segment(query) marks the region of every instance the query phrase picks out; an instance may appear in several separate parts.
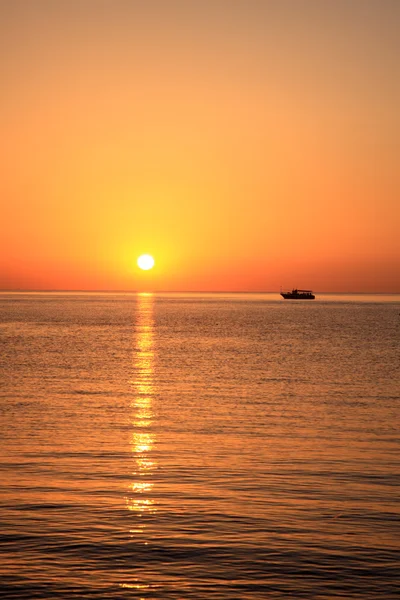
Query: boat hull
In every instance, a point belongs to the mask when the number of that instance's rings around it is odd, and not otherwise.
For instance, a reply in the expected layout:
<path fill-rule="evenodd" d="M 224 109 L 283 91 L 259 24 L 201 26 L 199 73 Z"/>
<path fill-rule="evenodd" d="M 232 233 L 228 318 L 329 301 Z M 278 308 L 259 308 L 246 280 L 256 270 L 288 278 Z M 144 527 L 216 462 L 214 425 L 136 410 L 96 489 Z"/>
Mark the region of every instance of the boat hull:
<path fill-rule="evenodd" d="M 314 300 L 315 296 L 312 294 L 294 294 L 289 292 L 287 293 L 282 292 L 281 295 L 284 299 L 299 300 Z"/>

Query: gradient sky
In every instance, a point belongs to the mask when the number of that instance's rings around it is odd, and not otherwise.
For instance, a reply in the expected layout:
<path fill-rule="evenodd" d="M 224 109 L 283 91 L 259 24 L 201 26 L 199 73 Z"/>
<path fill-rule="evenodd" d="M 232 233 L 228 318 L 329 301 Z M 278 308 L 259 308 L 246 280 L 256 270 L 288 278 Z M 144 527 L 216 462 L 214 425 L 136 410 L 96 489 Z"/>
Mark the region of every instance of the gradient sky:
<path fill-rule="evenodd" d="M 0 289 L 246 290 L 258 291 L 297 286 L 322 291 L 400 292 L 400 171 L 399 167 L 400 109 L 400 3 L 396 0 L 67 0 L 0 0 L 1 129 L 0 148 L 1 156 Z M 135 258 L 143 252 L 154 254 L 157 268 L 150 272 L 138 272 Z"/>

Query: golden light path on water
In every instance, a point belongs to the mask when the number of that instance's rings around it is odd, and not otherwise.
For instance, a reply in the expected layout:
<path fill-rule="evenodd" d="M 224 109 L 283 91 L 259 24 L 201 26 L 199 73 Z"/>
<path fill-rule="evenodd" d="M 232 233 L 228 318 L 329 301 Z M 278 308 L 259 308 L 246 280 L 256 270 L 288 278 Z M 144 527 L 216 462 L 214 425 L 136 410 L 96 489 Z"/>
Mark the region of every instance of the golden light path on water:
<path fill-rule="evenodd" d="M 151 452 L 154 446 L 155 438 L 151 430 L 154 415 L 152 406 L 155 391 L 154 384 L 154 336 L 153 295 L 149 293 L 140 293 L 137 297 L 134 350 L 133 357 L 133 377 L 130 382 L 133 391 L 133 395 L 130 405 L 132 430 L 130 443 L 133 460 L 132 480 L 126 500 L 128 510 L 135 514 L 134 527 L 128 530 L 132 537 L 140 543 L 147 545 L 146 532 L 147 525 L 141 517 L 158 511 L 155 503 L 150 494 L 154 486 L 152 476 L 157 467 L 157 463 L 152 457 Z M 142 589 L 151 587 L 135 579 L 134 582 L 122 583 L 120 587 Z"/>

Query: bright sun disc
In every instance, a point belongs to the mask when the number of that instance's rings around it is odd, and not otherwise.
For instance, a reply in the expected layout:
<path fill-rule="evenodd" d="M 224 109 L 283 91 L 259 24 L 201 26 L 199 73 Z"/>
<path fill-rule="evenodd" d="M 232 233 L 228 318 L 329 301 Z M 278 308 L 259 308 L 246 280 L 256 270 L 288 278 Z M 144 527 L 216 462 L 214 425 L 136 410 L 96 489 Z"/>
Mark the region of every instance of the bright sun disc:
<path fill-rule="evenodd" d="M 147 254 L 143 254 L 145 255 L 141 255 L 137 260 L 137 263 L 140 269 L 144 270 L 148 270 L 154 267 L 155 262 L 152 256 Z"/>

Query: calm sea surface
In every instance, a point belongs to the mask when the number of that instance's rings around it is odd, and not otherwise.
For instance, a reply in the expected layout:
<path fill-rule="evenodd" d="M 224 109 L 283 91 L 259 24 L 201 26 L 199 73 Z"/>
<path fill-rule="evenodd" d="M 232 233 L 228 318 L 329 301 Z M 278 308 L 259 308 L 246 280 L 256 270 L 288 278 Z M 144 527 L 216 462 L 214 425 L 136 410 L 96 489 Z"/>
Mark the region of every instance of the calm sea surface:
<path fill-rule="evenodd" d="M 284 301 L 277 295 L 225 294 L 4 294 L 0 295 L 1 318 L 0 533 L 0 568 L 1 598 L 30 599 L 42 598 L 234 599 L 294 598 L 395 599 L 400 598 L 400 452 L 400 296 L 322 296 L 313 301 Z"/>

